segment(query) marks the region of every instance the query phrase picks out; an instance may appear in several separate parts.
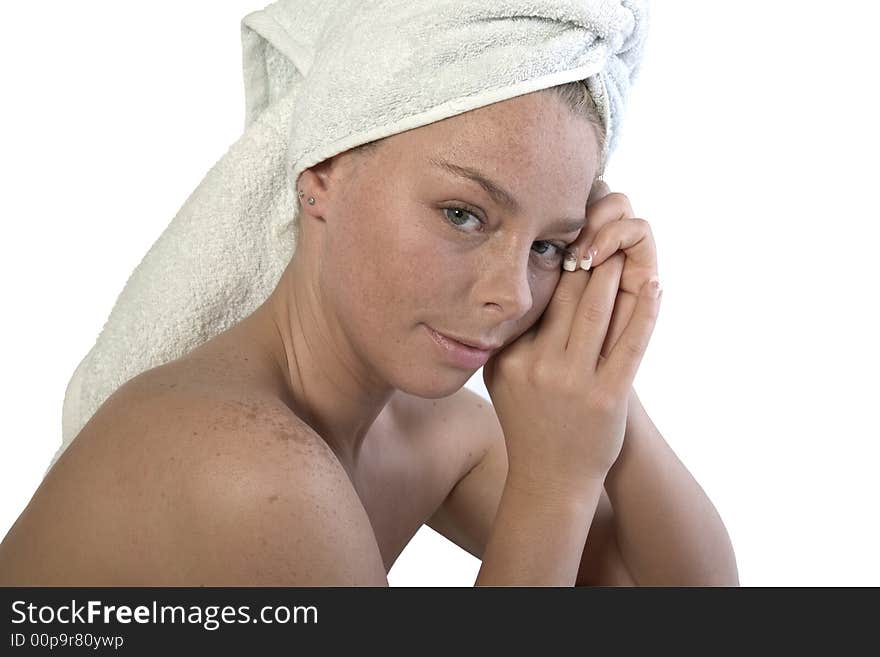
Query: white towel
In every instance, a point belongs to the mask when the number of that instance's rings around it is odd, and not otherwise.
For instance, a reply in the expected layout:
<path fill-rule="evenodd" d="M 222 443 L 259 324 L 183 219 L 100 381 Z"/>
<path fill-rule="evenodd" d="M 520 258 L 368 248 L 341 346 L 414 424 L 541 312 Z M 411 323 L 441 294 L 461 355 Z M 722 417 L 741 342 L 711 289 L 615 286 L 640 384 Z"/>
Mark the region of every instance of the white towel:
<path fill-rule="evenodd" d="M 248 316 L 271 294 L 296 249 L 294 230 L 299 205 L 293 189 L 300 171 L 355 146 L 497 102 L 570 81 L 585 80 L 600 112 L 607 136 L 604 165 L 615 148 L 629 90 L 638 72 L 648 27 L 647 0 L 279 0 L 241 20 L 246 111 L 244 133 L 209 171 L 129 277 L 95 343 L 74 372 L 66 390 L 62 414 L 62 443 L 50 463 L 51 467 L 100 406 L 120 386 L 138 374 L 178 358 Z"/>

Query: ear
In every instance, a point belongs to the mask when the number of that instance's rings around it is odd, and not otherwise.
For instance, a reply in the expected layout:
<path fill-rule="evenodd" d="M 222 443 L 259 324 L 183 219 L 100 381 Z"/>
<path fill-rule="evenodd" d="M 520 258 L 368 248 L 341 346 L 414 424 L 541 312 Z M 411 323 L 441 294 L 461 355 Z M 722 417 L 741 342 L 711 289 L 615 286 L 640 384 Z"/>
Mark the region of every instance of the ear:
<path fill-rule="evenodd" d="M 334 177 L 334 169 L 336 165 L 333 157 L 330 158 L 310 167 L 302 172 L 299 179 L 297 189 L 305 192 L 307 196 L 313 196 L 317 199 L 325 198 L 327 190 L 332 184 Z"/>
<path fill-rule="evenodd" d="M 296 188 L 297 192 L 303 192 L 300 202 L 304 211 L 316 217 L 321 217 L 331 209 L 333 200 L 345 197 L 345 189 L 347 185 L 350 166 L 341 153 L 336 155 L 310 167 L 301 172 Z M 315 203 L 310 205 L 305 201 L 310 197 L 315 197 Z"/>

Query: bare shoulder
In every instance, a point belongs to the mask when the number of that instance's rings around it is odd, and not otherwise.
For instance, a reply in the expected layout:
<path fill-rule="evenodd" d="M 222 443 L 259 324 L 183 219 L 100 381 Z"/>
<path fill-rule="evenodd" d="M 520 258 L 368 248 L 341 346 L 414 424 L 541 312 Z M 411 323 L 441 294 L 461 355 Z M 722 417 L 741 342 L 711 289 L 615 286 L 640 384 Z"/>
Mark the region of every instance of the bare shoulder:
<path fill-rule="evenodd" d="M 140 382 L 116 394 L 114 401 L 98 413 L 46 477 L 0 549 L 0 575 L 13 572 L 21 585 L 129 586 L 268 585 L 387 585 L 384 567 L 368 517 L 346 473 L 324 441 L 280 402 L 263 397 L 145 386 Z"/>
<path fill-rule="evenodd" d="M 204 402 L 215 421 L 210 430 L 203 419 L 193 424 L 208 432 L 203 438 L 212 445 L 201 453 L 206 457 L 192 468 L 176 521 L 187 528 L 181 535 L 188 568 L 184 580 L 188 585 L 275 586 L 388 586 L 383 562 L 366 512 L 346 472 L 321 437 L 280 402 L 270 400 L 248 401 L 221 398 Z"/>

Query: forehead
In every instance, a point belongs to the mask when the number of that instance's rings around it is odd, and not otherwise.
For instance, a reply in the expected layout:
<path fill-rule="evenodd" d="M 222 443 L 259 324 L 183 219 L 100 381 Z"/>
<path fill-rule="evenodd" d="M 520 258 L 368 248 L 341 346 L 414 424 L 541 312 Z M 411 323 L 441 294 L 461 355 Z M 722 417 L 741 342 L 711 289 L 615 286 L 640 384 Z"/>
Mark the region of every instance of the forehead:
<path fill-rule="evenodd" d="M 598 142 L 589 121 L 575 115 L 551 93 L 532 93 L 483 107 L 387 138 L 388 160 L 403 175 L 439 174 L 442 170 L 431 162 L 444 160 L 483 171 L 512 191 L 527 190 L 534 196 L 537 187 L 561 198 L 563 203 L 571 203 L 571 195 L 587 198 L 593 178 L 598 170 Z"/>
<path fill-rule="evenodd" d="M 396 135 L 401 142 L 410 141 L 427 145 L 431 142 L 455 140 L 462 148 L 469 145 L 494 146 L 505 150 L 526 149 L 537 146 L 545 140 L 569 139 L 575 133 L 583 132 L 585 121 L 575 116 L 553 93 L 535 92 L 478 108 Z"/>

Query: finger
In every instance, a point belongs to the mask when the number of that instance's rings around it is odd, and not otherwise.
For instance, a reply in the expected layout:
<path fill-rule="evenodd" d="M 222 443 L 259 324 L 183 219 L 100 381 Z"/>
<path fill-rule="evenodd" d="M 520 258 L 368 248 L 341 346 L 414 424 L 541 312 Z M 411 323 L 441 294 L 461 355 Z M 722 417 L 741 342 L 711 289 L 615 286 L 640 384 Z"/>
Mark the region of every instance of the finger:
<path fill-rule="evenodd" d="M 618 290 L 617 296 L 609 326 L 601 352 L 601 357 L 606 358 L 620 338 L 628 323 L 632 316 L 639 299 L 639 295 Z M 621 279 L 625 276 L 626 268 L 626 263 L 623 272 Z"/>
<path fill-rule="evenodd" d="M 601 266 L 589 272 L 590 278 L 577 307 L 574 320 L 571 324 L 566 351 L 579 362 L 595 367 L 607 332 L 619 287 L 619 281 L 625 258 L 622 254 L 615 254 Z"/>
<path fill-rule="evenodd" d="M 577 308 L 589 279 L 590 273 L 576 267 L 573 272 L 563 269 L 558 283 L 544 312 L 541 317 L 539 330 L 535 339 L 542 349 L 551 349 L 559 352 L 564 351 Z"/>
<path fill-rule="evenodd" d="M 604 359 L 599 368 L 600 372 L 607 372 L 611 385 L 616 392 L 622 394 L 632 386 L 637 370 L 645 353 L 656 323 L 662 291 L 655 297 L 651 296 L 652 285 L 650 280 L 640 289 L 638 300 L 632 316 L 624 331 L 606 359 Z"/>
<path fill-rule="evenodd" d="M 569 252 L 573 254 L 575 262 L 575 272 L 567 272 L 564 268 L 558 284 L 540 320 L 541 329 L 536 336 L 537 341 L 545 343 L 544 347 L 551 347 L 561 351 L 565 349 L 570 333 L 570 329 L 576 309 L 590 276 L 574 275 L 581 271 L 580 264 L 586 253 L 584 248 L 590 244 L 579 238 L 569 246 Z M 608 195 L 611 190 L 603 180 L 598 179 L 593 182 L 587 203 L 587 207 Z M 589 224 L 589 215 L 587 215 L 587 226 L 582 230 L 580 236 L 584 235 Z"/>
<path fill-rule="evenodd" d="M 594 257 L 592 262 L 601 264 L 604 257 L 603 253 L 620 252 L 625 253 L 626 259 L 620 281 L 620 289 L 602 351 L 603 356 L 609 354 L 625 329 L 633 313 L 638 300 L 641 287 L 652 277 L 658 277 L 656 246 L 650 227 L 646 221 L 636 218 L 630 218 L 621 220 L 605 227 L 593 242 L 598 254 Z"/>
<path fill-rule="evenodd" d="M 593 238 L 592 245 L 595 249 L 592 260 L 591 267 L 598 266 L 608 257 L 618 251 L 624 251 L 631 271 L 636 274 L 635 269 L 645 269 L 643 278 L 639 279 L 639 284 L 643 283 L 652 273 L 656 273 L 656 246 L 649 222 L 642 218 L 630 217 L 606 223 Z"/>
<path fill-rule="evenodd" d="M 575 241 L 568 248 L 578 253 L 578 261 L 581 266 L 594 266 L 599 263 L 594 258 L 592 263 L 583 263 L 582 261 L 587 254 L 588 249 L 593 245 L 598 234 L 602 230 L 608 225 L 633 216 L 632 208 L 626 195 L 620 193 L 610 192 L 600 197 L 601 191 L 597 191 L 593 204 L 588 203 L 586 214 L 587 222 Z M 602 182 L 602 186 L 594 186 L 594 191 L 598 189 L 607 188 Z M 603 261 L 610 255 L 607 251 L 603 255 Z M 590 198 L 594 198 L 593 193 Z"/>

